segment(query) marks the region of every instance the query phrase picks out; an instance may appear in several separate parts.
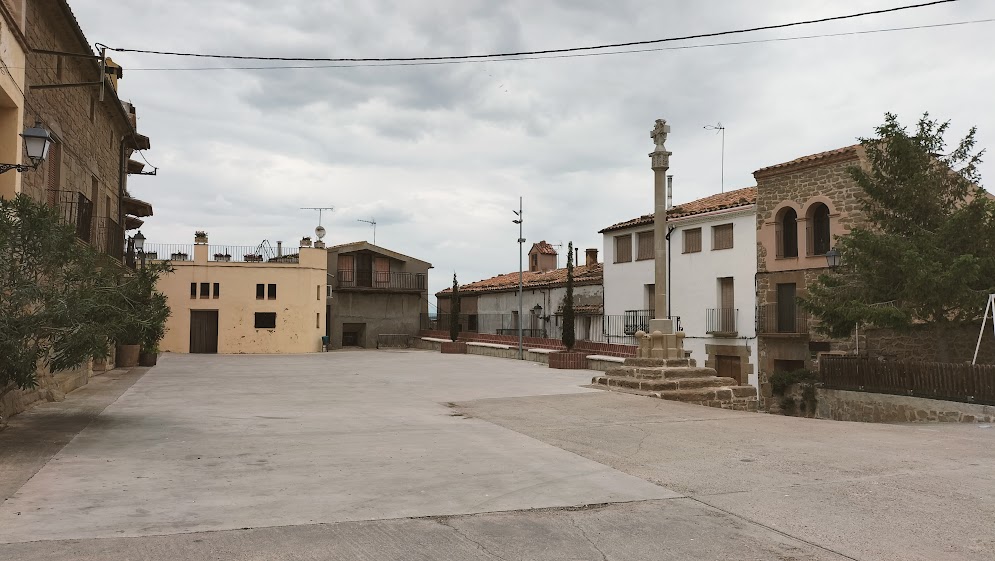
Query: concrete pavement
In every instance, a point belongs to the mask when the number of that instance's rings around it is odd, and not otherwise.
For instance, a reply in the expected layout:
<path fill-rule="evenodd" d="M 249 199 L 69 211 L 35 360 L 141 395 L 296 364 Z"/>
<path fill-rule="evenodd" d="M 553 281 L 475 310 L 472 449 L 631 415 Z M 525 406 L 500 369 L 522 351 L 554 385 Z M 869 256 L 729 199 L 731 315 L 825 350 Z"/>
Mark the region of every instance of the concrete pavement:
<path fill-rule="evenodd" d="M 0 485 L 8 498 L 0 507 L 0 559 L 679 559 L 990 559 L 995 547 L 992 527 L 993 495 L 991 431 L 973 427 L 899 427 L 811 421 L 716 410 L 588 389 L 589 371 L 554 371 L 537 364 L 483 357 L 400 351 L 331 353 L 290 356 L 168 356 L 131 386 L 104 384 L 106 409 L 88 423 L 77 423 L 75 436 L 54 438 L 29 455 L 23 442 L 17 455 L 10 443 L 45 420 L 40 407 L 15 419 L 18 425 L 0 434 Z M 59 406 L 70 408 L 85 394 L 73 393 Z"/>

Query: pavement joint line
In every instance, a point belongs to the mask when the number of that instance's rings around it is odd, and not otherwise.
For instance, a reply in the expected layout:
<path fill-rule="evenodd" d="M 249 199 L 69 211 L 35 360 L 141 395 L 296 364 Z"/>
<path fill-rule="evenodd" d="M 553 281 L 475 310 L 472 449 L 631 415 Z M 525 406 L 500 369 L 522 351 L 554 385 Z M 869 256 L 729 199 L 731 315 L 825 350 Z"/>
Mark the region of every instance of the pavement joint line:
<path fill-rule="evenodd" d="M 678 496 L 649 499 L 642 499 L 593 503 L 584 503 L 576 505 L 541 507 L 485 511 L 478 512 L 378 518 L 369 518 L 298 524 L 285 524 L 265 525 L 209 530 L 197 530 L 168 533 L 154 533 L 130 536 L 37 539 L 20 541 L 0 542 L 0 552 L 6 546 L 37 543 L 121 540 L 137 540 L 155 537 L 167 537 L 174 536 L 272 529 L 330 526 L 348 524 L 413 520 L 437 521 L 441 519 L 466 518 L 498 514 L 523 514 L 588 511 L 619 505 L 633 505 L 645 503 L 666 502 L 684 499 L 692 499 L 689 495 L 682 494 Z"/>
<path fill-rule="evenodd" d="M 860 560 L 835 550 L 812 541 L 801 538 L 763 523 L 759 522 L 747 517 L 711 504 L 693 496 L 686 497 L 693 501 L 709 507 L 746 522 L 763 528 L 794 540 L 801 542 L 851 561 L 860 561 Z"/>
<path fill-rule="evenodd" d="M 125 390 L 112 401 L 107 403 L 103 408 L 96 412 L 90 420 L 46 460 L 26 478 L 19 488 L 14 490 L 9 497 L 4 497 L 0 504 L 0 508 L 9 500 L 18 494 L 21 488 L 30 481 L 70 444 L 78 438 L 80 434 L 86 430 L 104 411 L 132 389 L 135 383 L 142 378 L 152 368 L 148 368 L 131 382 Z M 115 381 L 123 377 L 128 376 L 137 369 L 142 367 L 132 367 L 127 369 L 127 372 L 122 373 L 112 380 L 107 378 L 107 381 Z M 84 389 L 88 387 L 90 383 L 77 389 Z M 75 390 L 67 394 L 67 398 L 73 394 Z M 119 369 L 115 368 L 110 371 L 110 373 Z M 26 413 L 31 410 L 23 412 Z"/>
<path fill-rule="evenodd" d="M 449 523 L 450 517 L 440 517 L 435 520 L 435 522 L 452 530 L 459 537 L 477 546 L 480 551 L 492 557 L 506 561 L 512 561 L 507 558 L 490 551 L 488 548 L 478 541 L 471 538 L 453 525 Z"/>

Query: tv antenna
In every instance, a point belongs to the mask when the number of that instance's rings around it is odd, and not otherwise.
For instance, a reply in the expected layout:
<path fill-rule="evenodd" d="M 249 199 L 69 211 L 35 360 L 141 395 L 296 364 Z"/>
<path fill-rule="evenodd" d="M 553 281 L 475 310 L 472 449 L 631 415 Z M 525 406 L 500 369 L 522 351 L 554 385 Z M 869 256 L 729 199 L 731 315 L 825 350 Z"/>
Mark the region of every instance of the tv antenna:
<path fill-rule="evenodd" d="M 358 221 L 370 224 L 373 228 L 373 245 L 376 245 L 376 225 L 377 223 L 374 217 L 369 220 L 361 219 L 356 220 Z"/>
<path fill-rule="evenodd" d="M 320 242 L 326 234 L 326 230 L 322 225 L 322 212 L 326 210 L 331 211 L 335 208 L 333 207 L 301 207 L 301 210 L 317 210 L 319 213 L 319 224 L 315 229 L 315 233 L 316 237 Z"/>
<path fill-rule="evenodd" d="M 724 150 L 725 128 L 721 122 L 718 122 L 717 125 L 707 125 L 702 128 L 709 130 L 715 130 L 718 134 L 720 131 L 722 136 L 721 151 L 721 164 L 720 162 L 721 174 L 721 193 L 724 193 Z"/>

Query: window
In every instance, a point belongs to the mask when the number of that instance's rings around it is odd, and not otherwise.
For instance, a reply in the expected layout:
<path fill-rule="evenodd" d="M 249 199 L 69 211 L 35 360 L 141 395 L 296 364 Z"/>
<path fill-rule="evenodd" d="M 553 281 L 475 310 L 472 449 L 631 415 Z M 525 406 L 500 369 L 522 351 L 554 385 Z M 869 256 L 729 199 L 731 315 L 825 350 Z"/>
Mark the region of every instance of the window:
<path fill-rule="evenodd" d="M 615 236 L 615 256 L 614 263 L 624 263 L 632 261 L 632 245 L 630 233 L 625 235 Z"/>
<path fill-rule="evenodd" d="M 650 231 L 640 232 L 637 235 L 637 260 L 645 260 L 654 258 L 654 233 L 651 229 Z"/>
<path fill-rule="evenodd" d="M 213 298 L 215 299 L 219 298 L 220 294 L 220 292 L 219 283 L 213 283 Z"/>
<path fill-rule="evenodd" d="M 829 251 L 831 242 L 830 227 L 830 213 L 828 208 L 825 204 L 817 203 L 811 209 L 809 215 L 809 234 L 808 238 L 809 242 L 809 255 L 824 255 Z"/>
<path fill-rule="evenodd" d="M 196 298 L 197 296 L 197 284 L 196 282 L 192 282 L 191 284 L 190 282 L 190 297 L 192 298 Z"/>
<path fill-rule="evenodd" d="M 797 328 L 796 321 L 797 317 L 796 310 L 796 284 L 792 283 L 776 284 L 777 296 L 777 327 L 776 331 L 779 333 L 797 333 Z"/>
<path fill-rule="evenodd" d="M 204 283 L 200 283 L 200 298 L 205 299 L 210 298 L 210 283 L 202 282 Z"/>
<path fill-rule="evenodd" d="M 321 300 L 321 285 L 317 285 L 316 288 L 316 300 Z"/>
<path fill-rule="evenodd" d="M 276 312 L 256 312 L 254 315 L 254 327 L 257 329 L 275 329 L 276 325 Z"/>
<path fill-rule="evenodd" d="M 777 251 L 776 256 L 779 258 L 793 258 L 798 256 L 797 215 L 796 211 L 791 208 L 785 208 L 776 222 Z"/>
<path fill-rule="evenodd" d="M 265 285 L 263 284 L 257 284 L 256 287 L 256 300 L 260 300 L 265 298 Z"/>
<path fill-rule="evenodd" d="M 268 287 L 268 299 L 272 300 L 277 298 L 276 297 L 277 292 L 276 288 L 276 284 L 269 284 Z"/>
<path fill-rule="evenodd" d="M 316 328 L 320 328 L 320 313 L 316 313 Z"/>
<path fill-rule="evenodd" d="M 701 228 L 683 230 L 683 253 L 693 253 L 701 251 Z"/>
<path fill-rule="evenodd" d="M 61 144 L 54 139 L 50 147 L 48 157 L 45 162 L 47 177 L 47 188 L 51 191 L 58 191 L 61 186 Z"/>
<path fill-rule="evenodd" d="M 538 254 L 532 254 L 530 257 L 530 272 L 534 272 L 539 270 L 538 263 Z"/>
<path fill-rule="evenodd" d="M 733 224 L 729 223 L 712 227 L 712 250 L 728 249 L 733 248 Z"/>

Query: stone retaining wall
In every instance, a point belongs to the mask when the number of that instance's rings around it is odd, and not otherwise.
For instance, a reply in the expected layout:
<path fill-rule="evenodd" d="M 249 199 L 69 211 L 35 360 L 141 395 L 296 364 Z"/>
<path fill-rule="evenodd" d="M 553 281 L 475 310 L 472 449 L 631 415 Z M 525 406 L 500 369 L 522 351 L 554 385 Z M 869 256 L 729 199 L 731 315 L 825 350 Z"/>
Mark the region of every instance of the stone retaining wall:
<path fill-rule="evenodd" d="M 980 405 L 885 394 L 839 390 L 817 389 L 818 402 L 816 414 L 818 418 L 846 421 L 869 422 L 995 422 L 995 406 Z"/>

